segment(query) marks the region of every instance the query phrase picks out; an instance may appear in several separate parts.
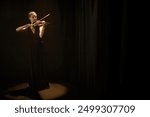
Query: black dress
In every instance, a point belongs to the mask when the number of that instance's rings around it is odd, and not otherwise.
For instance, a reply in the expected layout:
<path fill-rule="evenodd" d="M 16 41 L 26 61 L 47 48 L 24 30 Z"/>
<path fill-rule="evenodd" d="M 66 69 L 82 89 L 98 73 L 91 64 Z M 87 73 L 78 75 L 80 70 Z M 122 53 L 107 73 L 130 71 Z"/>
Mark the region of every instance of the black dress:
<path fill-rule="evenodd" d="M 39 27 L 35 27 L 35 31 L 34 35 L 29 27 L 27 31 L 28 38 L 30 42 L 30 68 L 31 76 L 29 80 L 29 86 L 32 91 L 39 91 L 44 89 L 49 88 L 49 84 L 47 79 L 46 76 L 46 69 L 45 64 L 46 66 L 45 59 L 46 61 L 45 56 L 45 45 L 44 40 L 46 39 L 42 38 L 42 40 L 39 36 Z"/>

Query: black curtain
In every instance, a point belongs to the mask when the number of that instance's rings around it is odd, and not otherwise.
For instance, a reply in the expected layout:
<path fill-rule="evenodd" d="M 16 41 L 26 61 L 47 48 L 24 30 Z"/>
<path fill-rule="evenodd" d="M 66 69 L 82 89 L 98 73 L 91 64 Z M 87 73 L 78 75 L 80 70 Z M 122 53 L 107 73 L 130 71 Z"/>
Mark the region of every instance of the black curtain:
<path fill-rule="evenodd" d="M 62 19 L 62 30 L 64 30 L 65 37 L 64 56 L 64 66 L 65 66 L 64 70 L 65 76 L 76 88 L 76 93 L 81 93 L 82 96 L 80 97 L 92 99 L 95 98 L 102 99 L 106 99 L 123 98 L 126 93 L 125 93 L 132 83 L 126 83 L 127 71 L 126 65 L 127 61 L 127 35 L 127 4 L 125 0 L 118 1 L 116 0 L 112 1 L 112 0 L 69 0 L 65 3 L 59 2 L 61 7 L 62 6 L 64 7 L 61 9 Z M 129 86 L 128 88 L 125 87 L 126 84 Z"/>
<path fill-rule="evenodd" d="M 98 2 L 96 1 L 86 1 L 84 0 L 80 1 L 78 0 L 74 1 L 74 0 L 70 1 L 68 0 L 69 5 L 67 5 L 65 1 L 65 3 L 60 3 L 60 6 L 65 6 L 63 10 L 61 10 L 62 18 L 63 23 L 62 30 L 65 30 L 65 37 L 64 56 L 65 76 L 71 83 L 75 89 L 74 93 L 79 94 L 83 96 L 79 97 L 80 98 L 85 98 L 95 97 L 95 94 L 92 92 L 95 92 L 96 86 L 96 74 L 97 54 L 98 28 Z"/>

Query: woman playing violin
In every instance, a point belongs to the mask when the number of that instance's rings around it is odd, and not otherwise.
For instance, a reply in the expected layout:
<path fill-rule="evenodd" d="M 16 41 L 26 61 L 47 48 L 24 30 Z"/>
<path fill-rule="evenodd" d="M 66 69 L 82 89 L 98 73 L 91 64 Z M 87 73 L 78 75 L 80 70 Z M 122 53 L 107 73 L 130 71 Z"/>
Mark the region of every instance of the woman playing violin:
<path fill-rule="evenodd" d="M 38 98 L 37 99 L 41 97 L 40 92 L 45 89 L 47 89 L 49 88 L 49 84 L 47 79 L 46 78 L 45 64 L 45 51 L 44 40 L 45 42 L 44 35 L 46 22 L 37 19 L 37 15 L 36 12 L 32 11 L 28 13 L 28 17 L 30 21 L 30 23 L 19 27 L 17 28 L 16 29 L 17 32 L 23 31 L 27 32 L 27 39 L 28 37 L 30 41 L 30 45 L 31 49 L 30 54 L 31 76 L 29 80 L 30 95 L 31 93 L 34 99 Z"/>
<path fill-rule="evenodd" d="M 39 26 L 39 37 L 42 38 L 44 33 L 45 25 L 46 24 L 45 21 L 43 21 L 37 20 L 37 15 L 34 11 L 30 11 L 32 12 L 29 12 L 28 17 L 31 23 L 29 24 L 24 25 L 17 28 L 16 30 L 17 32 L 25 30 L 28 28 L 30 28 L 32 31 L 34 35 L 35 32 L 35 28 L 33 27 L 38 26 Z"/>

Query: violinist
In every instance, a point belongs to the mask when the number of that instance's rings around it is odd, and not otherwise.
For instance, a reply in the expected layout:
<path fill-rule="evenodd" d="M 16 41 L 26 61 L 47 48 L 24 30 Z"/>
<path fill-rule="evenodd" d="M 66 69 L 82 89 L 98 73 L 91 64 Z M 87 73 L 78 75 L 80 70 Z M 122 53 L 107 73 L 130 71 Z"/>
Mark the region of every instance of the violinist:
<path fill-rule="evenodd" d="M 17 28 L 16 29 L 17 32 L 25 31 L 27 35 L 27 39 L 28 37 L 30 41 L 30 50 L 31 50 L 29 55 L 30 57 L 30 69 L 31 77 L 29 79 L 29 94 L 32 99 L 42 99 L 42 95 L 44 90 L 49 88 L 49 83 L 46 77 L 45 62 L 45 56 L 46 58 L 45 51 L 45 47 L 43 41 L 44 43 L 45 38 L 44 34 L 45 30 L 46 22 L 40 19 L 40 20 L 37 19 L 37 15 L 36 12 L 32 11 L 28 13 L 28 17 L 30 21 L 31 22 L 27 24 L 19 27 Z M 46 18 L 48 16 L 47 14 Z M 42 18 L 43 19 L 46 17 Z"/>
<path fill-rule="evenodd" d="M 32 11 L 30 13 L 29 11 L 28 17 L 31 23 L 21 26 L 16 29 L 17 32 L 25 30 L 28 28 L 30 28 L 32 31 L 34 35 L 35 31 L 35 28 L 33 27 L 38 26 L 39 26 L 39 37 L 42 38 L 44 33 L 45 26 L 46 22 L 45 21 L 37 20 L 37 16 L 36 12 Z"/>

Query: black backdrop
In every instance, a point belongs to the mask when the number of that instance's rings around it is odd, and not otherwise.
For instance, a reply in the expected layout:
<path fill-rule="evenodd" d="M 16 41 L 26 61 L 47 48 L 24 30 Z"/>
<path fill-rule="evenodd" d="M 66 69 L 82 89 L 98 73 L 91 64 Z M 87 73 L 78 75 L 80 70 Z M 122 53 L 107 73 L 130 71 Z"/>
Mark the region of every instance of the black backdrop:
<path fill-rule="evenodd" d="M 26 81 L 29 76 L 28 51 L 29 51 L 28 44 L 28 40 L 24 38 L 23 33 L 16 33 L 15 28 L 28 22 L 27 14 L 31 9 L 37 12 L 39 17 L 42 17 L 48 13 L 52 15 L 45 20 L 51 23 L 47 27 L 47 39 L 46 41 L 48 54 L 47 59 L 48 78 L 50 82 L 59 82 L 69 84 L 70 91 L 72 92 L 72 96 L 70 99 L 136 99 L 142 98 L 147 95 L 143 92 L 139 97 L 139 93 L 134 92 L 141 89 L 135 81 L 136 73 L 133 69 L 136 68 L 135 56 L 132 52 L 134 51 L 131 39 L 129 35 L 131 30 L 129 29 L 128 20 L 129 22 L 128 14 L 129 14 L 127 1 L 125 0 L 116 1 L 118 0 L 37 0 L 1 0 L 0 9 L 1 23 L 0 34 L 1 32 L 0 43 L 0 86 L 1 90 L 9 87 L 15 84 Z"/>

